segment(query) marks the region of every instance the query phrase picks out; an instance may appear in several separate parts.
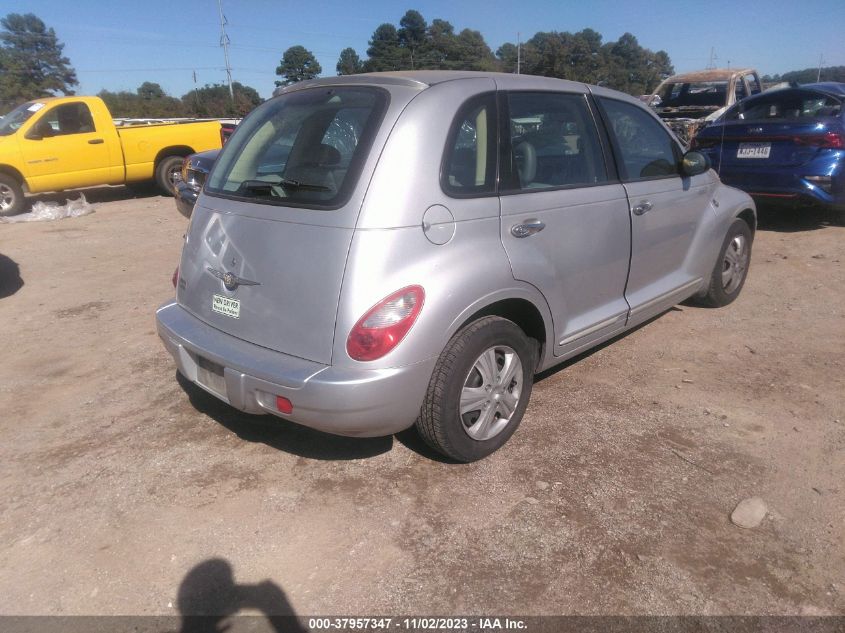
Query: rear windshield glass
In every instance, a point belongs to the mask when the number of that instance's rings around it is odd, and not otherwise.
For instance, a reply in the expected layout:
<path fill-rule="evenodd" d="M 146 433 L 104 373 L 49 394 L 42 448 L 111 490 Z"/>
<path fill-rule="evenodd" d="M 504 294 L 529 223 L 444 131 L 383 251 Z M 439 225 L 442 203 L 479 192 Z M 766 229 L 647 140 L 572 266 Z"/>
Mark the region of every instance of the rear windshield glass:
<path fill-rule="evenodd" d="M 380 89 L 368 87 L 324 87 L 303 90 L 282 95 L 260 106 L 241 124 L 226 145 L 212 171 L 206 185 L 206 193 L 261 203 L 322 209 L 339 207 L 347 201 L 354 187 L 387 104 L 387 93 Z"/>
<path fill-rule="evenodd" d="M 710 82 L 676 83 L 666 84 L 659 92 L 662 107 L 709 106 L 724 106 L 726 102 L 727 90 L 727 81 L 711 81 Z"/>
<path fill-rule="evenodd" d="M 836 98 L 822 94 L 803 91 L 797 92 L 793 91 L 781 92 L 777 91 L 753 100 L 740 103 L 726 114 L 726 120 L 758 121 L 771 119 L 788 120 L 813 119 L 824 116 L 838 116 L 841 112 L 841 102 Z"/>

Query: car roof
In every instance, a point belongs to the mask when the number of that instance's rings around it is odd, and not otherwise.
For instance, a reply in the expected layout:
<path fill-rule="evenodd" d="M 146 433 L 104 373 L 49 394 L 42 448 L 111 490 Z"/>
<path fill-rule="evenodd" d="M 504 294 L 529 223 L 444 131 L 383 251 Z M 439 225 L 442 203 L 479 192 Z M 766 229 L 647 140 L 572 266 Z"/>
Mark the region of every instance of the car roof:
<path fill-rule="evenodd" d="M 711 69 L 678 74 L 669 77 L 662 83 L 684 83 L 728 80 L 735 76 L 754 73 L 756 69 L 750 68 L 738 68 L 736 69 Z"/>
<path fill-rule="evenodd" d="M 788 96 L 803 93 L 812 95 L 831 96 L 841 100 L 845 95 L 845 90 L 838 92 L 828 87 L 821 84 L 805 84 L 801 85 L 770 89 L 745 99 L 740 103 L 750 103 L 773 96 Z M 840 84 L 844 89 L 845 84 Z"/>
<path fill-rule="evenodd" d="M 839 82 L 816 82 L 818 83 L 803 84 L 799 87 L 812 89 L 839 96 L 845 96 L 845 83 Z"/>
<path fill-rule="evenodd" d="M 322 78 L 300 82 L 289 86 L 277 88 L 274 92 L 273 97 L 286 92 L 304 88 L 328 85 L 362 85 L 403 86 L 422 90 L 446 82 L 487 78 L 494 81 L 500 88 L 510 89 L 516 86 L 524 86 L 534 88 L 562 89 L 583 92 L 587 91 L 587 84 L 554 78 L 531 75 L 520 75 L 509 73 L 474 71 L 419 70 L 415 71 L 397 71 L 357 74 Z"/>

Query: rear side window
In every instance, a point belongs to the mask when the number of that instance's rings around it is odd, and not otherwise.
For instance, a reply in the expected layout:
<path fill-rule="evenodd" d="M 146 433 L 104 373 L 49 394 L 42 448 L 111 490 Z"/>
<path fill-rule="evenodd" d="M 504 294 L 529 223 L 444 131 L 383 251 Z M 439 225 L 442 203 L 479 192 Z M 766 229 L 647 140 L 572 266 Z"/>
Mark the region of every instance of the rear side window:
<path fill-rule="evenodd" d="M 249 200 L 253 202 L 320 209 L 338 208 L 347 201 L 357 181 L 388 102 L 387 93 L 380 89 L 367 87 L 343 88 L 332 87 L 308 89 L 282 95 L 258 107 L 236 130 L 215 164 L 206 185 L 206 192 L 215 195 Z"/>
<path fill-rule="evenodd" d="M 552 93 L 527 93 L 517 92 L 508 94 L 512 178 L 507 188 L 513 190 L 534 190 L 596 184 L 608 180 L 600 143 L 592 117 L 583 95 Z"/>
<path fill-rule="evenodd" d="M 441 185 L 446 192 L 459 197 L 491 194 L 495 192 L 496 167 L 497 125 L 495 97 L 494 93 L 489 93 L 472 98 L 466 102 L 457 113 L 447 141 L 441 173 Z"/>
<path fill-rule="evenodd" d="M 760 83 L 758 79 L 755 75 L 751 74 L 747 74 L 744 78 L 748 85 L 750 90 L 751 95 L 755 95 L 761 93 L 761 88 Z"/>
<path fill-rule="evenodd" d="M 677 146 L 663 125 L 640 107 L 636 105 L 611 99 L 601 98 L 600 100 L 608 120 L 612 139 L 625 179 L 629 181 L 675 176 L 679 174 L 676 150 Z"/>
<path fill-rule="evenodd" d="M 698 107 L 713 106 L 725 106 L 728 86 L 728 81 L 713 81 L 711 82 L 674 83 L 663 86 L 659 94 L 662 107 L 675 107 L 694 106 Z"/>

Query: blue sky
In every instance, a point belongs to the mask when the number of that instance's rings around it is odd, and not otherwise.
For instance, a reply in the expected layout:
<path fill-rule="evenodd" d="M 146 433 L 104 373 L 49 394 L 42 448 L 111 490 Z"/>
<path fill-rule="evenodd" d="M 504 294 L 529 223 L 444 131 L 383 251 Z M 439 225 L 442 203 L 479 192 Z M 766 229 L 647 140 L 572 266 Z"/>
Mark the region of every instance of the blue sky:
<path fill-rule="evenodd" d="M 526 0 L 503 2 L 419 0 L 407 2 L 338 0 L 223 0 L 234 79 L 257 89 L 266 98 L 273 91 L 276 67 L 285 48 L 299 43 L 313 52 L 323 67 L 323 75 L 334 75 L 339 51 L 350 45 L 364 59 L 369 37 L 381 22 L 396 24 L 409 7 L 419 10 L 428 22 L 437 17 L 450 21 L 457 29 L 479 29 L 494 52 L 503 42 L 529 39 L 536 31 L 574 31 L 592 27 L 609 42 L 629 30 L 646 48 L 667 50 L 678 72 L 707 67 L 712 46 L 719 66 L 753 66 L 764 75 L 817 66 L 821 54 L 826 65 L 845 65 L 845 1 L 841 0 L 744 0 L 674 0 L 670 2 L 631 0 Z M 0 0 L 0 14 L 33 12 L 55 30 L 79 76 L 78 94 L 91 94 L 105 89 L 134 91 L 143 81 L 157 81 L 171 95 L 180 96 L 194 87 L 192 71 L 196 70 L 198 85 L 225 82 L 223 52 L 219 45 L 220 32 L 217 0 L 30 0 L 14 2 Z"/>

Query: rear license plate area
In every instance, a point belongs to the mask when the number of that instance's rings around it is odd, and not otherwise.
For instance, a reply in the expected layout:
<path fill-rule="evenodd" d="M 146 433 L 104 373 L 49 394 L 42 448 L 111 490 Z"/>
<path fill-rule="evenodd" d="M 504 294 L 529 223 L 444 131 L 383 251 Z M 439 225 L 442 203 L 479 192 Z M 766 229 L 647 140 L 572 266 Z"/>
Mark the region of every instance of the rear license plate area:
<path fill-rule="evenodd" d="M 768 159 L 770 155 L 771 143 L 764 143 L 740 143 L 737 152 L 737 158 L 744 159 Z"/>
<path fill-rule="evenodd" d="M 227 394 L 223 366 L 209 360 L 200 356 L 196 356 L 197 368 L 197 381 L 200 385 L 213 392 L 225 398 Z"/>

